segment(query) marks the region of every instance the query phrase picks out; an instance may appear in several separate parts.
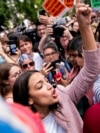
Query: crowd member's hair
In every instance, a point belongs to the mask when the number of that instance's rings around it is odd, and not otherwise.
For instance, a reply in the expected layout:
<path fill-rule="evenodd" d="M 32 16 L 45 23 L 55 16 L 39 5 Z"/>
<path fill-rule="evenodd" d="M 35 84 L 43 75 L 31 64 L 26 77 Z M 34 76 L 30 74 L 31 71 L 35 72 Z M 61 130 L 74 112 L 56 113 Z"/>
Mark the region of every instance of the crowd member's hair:
<path fill-rule="evenodd" d="M 11 92 L 12 89 L 9 84 L 6 83 L 6 81 L 7 81 L 9 77 L 9 73 L 12 67 L 14 66 L 18 66 L 19 68 L 19 65 L 11 63 L 6 63 L 4 64 L 0 64 L 0 94 L 4 97 L 10 92 Z"/>
<path fill-rule="evenodd" d="M 40 22 L 37 20 L 35 24 L 36 24 L 36 27 L 40 25 L 45 25 L 45 24 Z"/>
<path fill-rule="evenodd" d="M 0 37 L 0 41 L 2 44 L 5 43 L 9 43 L 9 41 L 8 37 L 4 36 L 5 37 Z"/>
<path fill-rule="evenodd" d="M 57 44 L 58 50 L 60 53 L 61 57 L 65 58 L 65 52 L 63 47 L 60 42 L 60 38 L 59 37 L 55 37 L 55 43 Z"/>
<path fill-rule="evenodd" d="M 20 44 L 20 41 L 28 42 L 32 42 L 30 38 L 26 35 L 20 35 L 17 39 L 17 46 L 20 47 L 19 42 Z"/>
<path fill-rule="evenodd" d="M 62 37 L 55 37 L 55 42 L 57 46 L 60 53 L 61 58 L 64 58 L 65 60 L 65 51 L 60 41 L 60 38 Z M 70 39 L 69 36 L 67 36 L 68 40 Z"/>
<path fill-rule="evenodd" d="M 73 50 L 74 51 L 78 51 L 78 54 L 81 55 L 82 53 L 82 40 L 81 36 L 76 36 L 78 37 L 73 38 L 69 43 L 67 47 L 67 51 Z"/>
<path fill-rule="evenodd" d="M 32 71 L 28 71 L 23 73 L 17 78 L 13 87 L 13 98 L 14 102 L 22 104 L 22 105 L 31 107 L 31 108 L 33 112 L 37 112 L 37 111 L 33 104 L 31 106 L 29 103 L 29 87 L 28 83 L 31 76 L 32 75 L 40 71 L 34 70 L 30 70 Z M 50 110 L 52 110 L 57 109 L 58 105 L 58 103 L 57 103 L 53 105 L 51 105 L 49 106 Z"/>
<path fill-rule="evenodd" d="M 33 61 L 33 60 L 32 56 L 31 56 L 27 54 L 23 54 L 19 57 L 18 62 L 20 65 L 21 65 L 25 59 L 29 59 Z"/>
<path fill-rule="evenodd" d="M 100 42 L 100 21 L 96 29 L 95 34 L 94 34 L 96 39 L 97 39 L 98 42 Z M 97 34 L 98 32 L 98 36 Z"/>
<path fill-rule="evenodd" d="M 43 54 L 44 52 L 47 48 L 51 48 L 52 49 L 56 52 L 58 52 L 58 48 L 57 45 L 53 42 L 50 42 L 46 43 L 43 47 Z"/>

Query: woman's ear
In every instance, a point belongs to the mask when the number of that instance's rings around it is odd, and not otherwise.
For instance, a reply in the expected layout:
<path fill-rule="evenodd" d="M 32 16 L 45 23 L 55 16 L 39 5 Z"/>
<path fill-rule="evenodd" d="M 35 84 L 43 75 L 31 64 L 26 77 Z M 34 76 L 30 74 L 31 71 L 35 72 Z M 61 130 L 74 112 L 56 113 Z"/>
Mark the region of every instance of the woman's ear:
<path fill-rule="evenodd" d="M 33 105 L 34 102 L 32 98 L 28 98 L 30 99 L 28 101 L 29 105 Z"/>

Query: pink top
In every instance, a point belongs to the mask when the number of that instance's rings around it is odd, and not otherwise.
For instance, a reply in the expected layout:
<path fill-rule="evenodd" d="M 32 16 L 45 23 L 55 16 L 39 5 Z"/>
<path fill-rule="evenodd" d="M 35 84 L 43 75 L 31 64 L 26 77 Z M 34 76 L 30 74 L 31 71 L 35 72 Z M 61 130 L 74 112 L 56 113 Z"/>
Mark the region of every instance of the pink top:
<path fill-rule="evenodd" d="M 80 71 L 78 75 L 68 86 L 64 88 L 63 86 L 59 85 L 58 84 L 57 89 L 59 96 L 59 101 L 61 104 L 62 108 L 59 107 L 58 112 L 56 109 L 55 113 L 55 117 L 58 123 L 65 129 L 66 129 L 66 132 L 71 133 L 82 133 L 83 127 L 83 122 L 74 104 L 77 104 L 78 102 L 81 98 L 89 89 L 93 84 L 97 77 L 100 72 L 100 48 L 96 49 L 98 50 L 92 50 L 90 51 L 84 50 L 84 56 L 85 60 L 84 62 L 84 66 Z"/>

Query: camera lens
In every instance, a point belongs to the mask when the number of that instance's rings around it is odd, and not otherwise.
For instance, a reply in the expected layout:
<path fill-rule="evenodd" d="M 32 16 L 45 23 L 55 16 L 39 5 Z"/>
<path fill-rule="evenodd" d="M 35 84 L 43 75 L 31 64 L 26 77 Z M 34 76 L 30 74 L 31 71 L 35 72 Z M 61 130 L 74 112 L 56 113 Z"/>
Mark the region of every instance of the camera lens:
<path fill-rule="evenodd" d="M 63 35 L 64 29 L 63 27 L 58 26 L 54 26 L 53 29 L 53 35 L 56 37 L 61 37 Z"/>

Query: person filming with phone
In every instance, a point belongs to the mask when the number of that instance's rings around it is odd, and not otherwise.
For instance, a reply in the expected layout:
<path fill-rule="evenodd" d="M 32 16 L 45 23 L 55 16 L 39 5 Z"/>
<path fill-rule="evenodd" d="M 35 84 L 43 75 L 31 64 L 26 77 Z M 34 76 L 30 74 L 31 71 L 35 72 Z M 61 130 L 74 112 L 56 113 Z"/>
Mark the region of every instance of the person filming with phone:
<path fill-rule="evenodd" d="M 9 58 L 10 58 L 16 63 L 18 63 L 18 58 L 19 58 L 21 53 L 20 52 L 20 51 L 17 46 L 15 42 L 11 41 L 9 41 L 9 46 L 8 44 L 5 50 L 5 52 Z"/>
<path fill-rule="evenodd" d="M 16 44 L 13 44 L 11 49 L 10 45 L 11 46 L 9 42 L 10 42 L 8 37 L 3 37 L 1 38 L 0 39 L 0 64 L 7 63 L 17 63 L 17 60 L 20 54 L 20 52 L 16 46 Z"/>
<path fill-rule="evenodd" d="M 54 42 L 50 42 L 46 43 L 43 47 L 43 55 L 44 63 L 43 65 L 45 72 L 47 71 L 46 75 L 48 79 L 51 84 L 54 84 L 54 81 L 57 85 L 58 83 L 63 85 L 66 86 L 67 84 L 67 75 L 70 70 L 70 67 L 68 63 L 66 61 L 67 67 L 65 67 L 65 63 L 64 61 L 60 59 L 60 55 L 58 49 L 58 48 Z M 63 79 L 64 81 L 61 80 Z"/>

